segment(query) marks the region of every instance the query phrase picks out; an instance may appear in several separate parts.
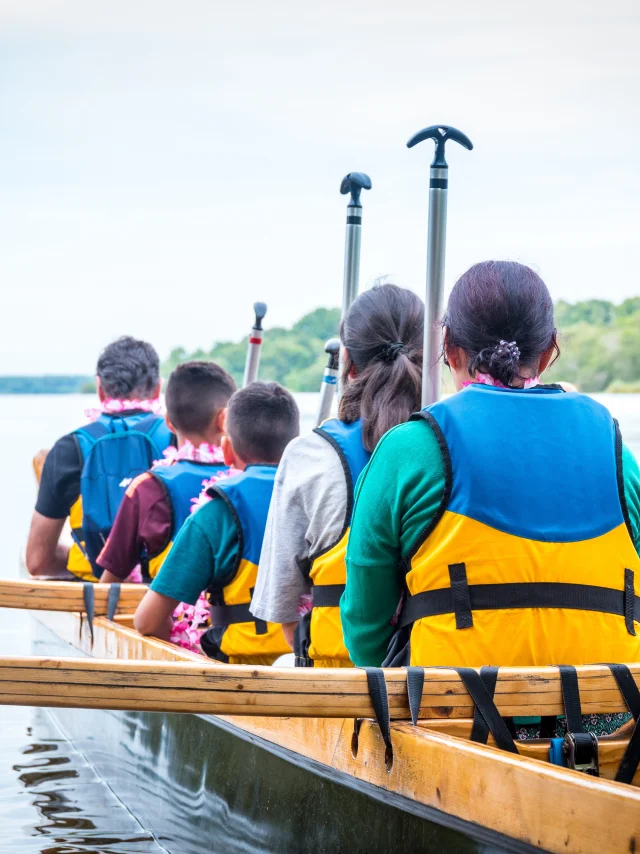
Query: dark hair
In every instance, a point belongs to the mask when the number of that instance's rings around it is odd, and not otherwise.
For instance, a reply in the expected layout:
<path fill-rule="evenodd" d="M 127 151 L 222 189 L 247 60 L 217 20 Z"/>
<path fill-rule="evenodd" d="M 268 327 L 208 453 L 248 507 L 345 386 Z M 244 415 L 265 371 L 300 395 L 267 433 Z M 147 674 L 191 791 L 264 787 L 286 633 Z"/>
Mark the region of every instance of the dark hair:
<path fill-rule="evenodd" d="M 541 355 L 553 345 L 556 359 L 559 355 L 551 296 L 544 282 L 532 269 L 516 262 L 504 261 L 486 261 L 474 265 L 457 281 L 450 295 L 443 324 L 446 328 L 446 346 L 461 348 L 469 358 L 468 371 L 474 377 L 478 372 L 487 373 L 507 387 L 516 380 L 522 379 L 521 370 L 536 370 Z"/>
<path fill-rule="evenodd" d="M 340 333 L 341 339 L 348 352 L 343 371 L 343 392 L 340 400 L 339 413 L 340 420 L 351 423 L 361 418 L 363 422 L 363 444 L 371 452 L 383 434 L 393 427 L 406 421 L 413 412 L 420 408 L 422 375 L 424 304 L 415 293 L 391 284 L 383 284 L 364 292 L 352 304 L 342 322 Z M 356 377 L 348 378 L 353 365 L 356 370 Z"/>
<path fill-rule="evenodd" d="M 237 391 L 231 398 L 228 406 L 226 431 L 237 454 L 247 463 L 279 463 L 285 448 L 299 433 L 300 421 L 298 407 L 292 395 L 278 383 L 257 381 Z"/>
<path fill-rule="evenodd" d="M 153 393 L 160 380 L 159 371 L 159 357 L 152 344 L 127 336 L 123 336 L 106 346 L 100 355 L 97 364 L 97 373 L 105 396 L 122 400 L 138 398 L 143 399 L 149 398 Z"/>
<path fill-rule="evenodd" d="M 222 368 L 212 361 L 192 361 L 179 364 L 169 376 L 166 389 L 165 398 L 168 417 L 172 423 L 181 433 L 202 435 L 206 432 L 217 412 L 227 406 L 229 400 L 236 389 L 235 380 Z"/>

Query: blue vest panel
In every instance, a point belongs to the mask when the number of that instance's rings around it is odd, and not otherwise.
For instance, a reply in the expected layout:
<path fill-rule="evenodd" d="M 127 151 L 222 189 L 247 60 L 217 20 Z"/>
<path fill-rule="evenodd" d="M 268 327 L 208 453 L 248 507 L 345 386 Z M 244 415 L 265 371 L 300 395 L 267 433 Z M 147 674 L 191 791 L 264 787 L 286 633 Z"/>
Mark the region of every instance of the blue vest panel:
<path fill-rule="evenodd" d="M 364 448 L 362 440 L 362 423 L 360 419 L 350 424 L 344 422 L 338 419 L 332 419 L 323 423 L 315 432 L 326 437 L 336 449 L 347 466 L 350 475 L 352 492 L 355 488 L 358 477 L 371 458 L 371 453 Z"/>
<path fill-rule="evenodd" d="M 475 384 L 427 409 L 444 436 L 451 461 L 451 493 L 446 509 L 490 526 L 499 531 L 524 538 L 546 542 L 576 542 L 599 537 L 624 522 L 618 484 L 615 422 L 606 408 L 585 395 L 542 387 L 527 390 L 505 389 Z M 546 460 L 548 465 L 532 465 L 531 459 Z"/>
<path fill-rule="evenodd" d="M 162 465 L 152 468 L 151 473 L 162 482 L 168 494 L 172 510 L 172 531 L 171 540 L 174 541 L 178 532 L 191 513 L 192 499 L 197 498 L 202 489 L 203 482 L 229 469 L 222 463 L 201 463 L 188 460 L 179 460 L 168 466 Z"/>
<path fill-rule="evenodd" d="M 242 540 L 241 559 L 258 566 L 265 531 L 268 512 L 273 490 L 277 465 L 250 465 L 244 472 L 220 482 L 211 487 L 211 492 L 220 494 L 231 506 L 239 524 Z"/>

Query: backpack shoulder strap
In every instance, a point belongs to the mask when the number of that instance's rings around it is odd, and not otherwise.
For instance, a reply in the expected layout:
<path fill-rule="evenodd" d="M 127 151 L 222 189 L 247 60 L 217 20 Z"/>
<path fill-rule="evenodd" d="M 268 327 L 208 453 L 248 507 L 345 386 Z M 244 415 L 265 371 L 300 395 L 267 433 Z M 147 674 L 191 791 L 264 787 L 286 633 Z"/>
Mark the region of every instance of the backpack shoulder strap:
<path fill-rule="evenodd" d="M 84 464 L 87 458 L 97 441 L 109 433 L 109 429 L 101 421 L 96 421 L 76 429 L 72 434 L 76 441 L 83 463 Z"/>
<path fill-rule="evenodd" d="M 175 445 L 175 437 L 166 424 L 164 418 L 154 414 L 150 414 L 132 427 L 132 429 L 145 435 L 151 440 L 159 453 L 161 452 L 166 445 L 164 443 Z"/>

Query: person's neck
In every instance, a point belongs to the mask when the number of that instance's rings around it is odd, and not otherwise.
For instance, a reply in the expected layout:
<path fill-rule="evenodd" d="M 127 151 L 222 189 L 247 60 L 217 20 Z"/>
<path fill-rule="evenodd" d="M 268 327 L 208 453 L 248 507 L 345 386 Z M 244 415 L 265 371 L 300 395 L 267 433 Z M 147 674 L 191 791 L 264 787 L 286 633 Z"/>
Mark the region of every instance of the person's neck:
<path fill-rule="evenodd" d="M 222 435 L 219 431 L 209 434 L 190 435 L 182 434 L 178 430 L 177 435 L 178 447 L 181 447 L 188 442 L 196 448 L 204 444 L 215 447 L 219 447 L 221 442 Z"/>

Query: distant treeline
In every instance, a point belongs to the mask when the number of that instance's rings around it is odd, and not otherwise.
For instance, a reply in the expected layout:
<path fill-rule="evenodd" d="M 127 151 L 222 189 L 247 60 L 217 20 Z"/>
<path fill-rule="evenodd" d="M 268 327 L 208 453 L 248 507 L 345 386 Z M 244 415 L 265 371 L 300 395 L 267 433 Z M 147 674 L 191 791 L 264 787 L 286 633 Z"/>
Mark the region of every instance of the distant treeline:
<path fill-rule="evenodd" d="M 634 297 L 618 305 L 602 300 L 590 300 L 572 304 L 562 301 L 556 303 L 555 312 L 562 355 L 558 362 L 545 376 L 549 380 L 568 380 L 586 392 L 617 391 L 640 392 L 640 297 Z M 323 350 L 326 340 L 338 334 L 340 310 L 319 308 L 300 319 L 291 329 L 275 328 L 266 330 L 260 368 L 260 378 L 279 381 L 292 391 L 318 391 L 326 360 Z M 210 359 L 216 361 L 233 375 L 238 384 L 242 381 L 247 342 L 246 338 L 239 342 L 221 342 L 213 345 L 211 349 L 188 352 L 183 348 L 174 349 L 162 368 L 165 376 L 180 362 L 190 359 Z"/>
<path fill-rule="evenodd" d="M 91 376 L 73 375 L 47 375 L 43 376 L 0 376 L 0 394 L 67 394 L 95 392 L 95 381 Z"/>
<path fill-rule="evenodd" d="M 583 392 L 640 392 L 640 296 L 626 300 L 618 305 L 602 300 L 591 300 L 570 304 L 560 300 L 555 307 L 556 324 L 560 333 L 559 342 L 562 356 L 547 375 L 550 379 L 563 379 L 574 383 Z"/>
<path fill-rule="evenodd" d="M 604 300 L 589 300 L 572 304 L 562 301 L 556 302 L 555 311 L 562 356 L 545 376 L 549 381 L 566 380 L 576 384 L 584 392 L 640 392 L 640 297 L 633 297 L 617 305 Z M 338 334 L 340 309 L 318 308 L 303 317 L 289 329 L 279 327 L 268 329 L 265 334 L 260 370 L 260 378 L 277 381 L 293 391 L 318 391 L 327 358 L 323 350 L 326 340 Z M 0 394 L 59 394 L 96 392 L 92 376 L 71 376 L 0 376 Z M 181 347 L 174 349 L 163 365 L 162 373 L 165 378 L 178 363 L 192 359 L 209 359 L 217 362 L 232 374 L 239 385 L 242 380 L 247 344 L 245 337 L 241 342 L 218 342 L 208 350 L 188 351 Z"/>
<path fill-rule="evenodd" d="M 340 309 L 318 308 L 302 318 L 289 329 L 277 327 L 266 330 L 262 350 L 259 375 L 260 379 L 277 381 L 292 391 L 318 391 L 327 359 L 323 346 L 328 339 L 337 335 L 340 321 Z M 192 359 L 212 359 L 230 372 L 239 385 L 242 381 L 248 342 L 248 337 L 239 342 L 219 342 L 208 351 L 198 350 L 189 353 L 183 348 L 174 349 L 163 367 L 163 376 L 167 375 L 178 363 Z"/>

